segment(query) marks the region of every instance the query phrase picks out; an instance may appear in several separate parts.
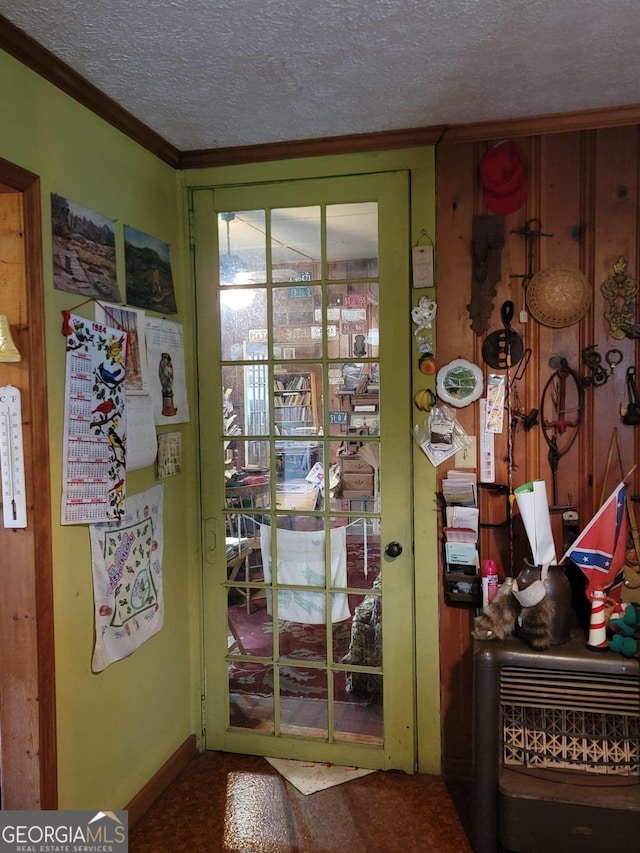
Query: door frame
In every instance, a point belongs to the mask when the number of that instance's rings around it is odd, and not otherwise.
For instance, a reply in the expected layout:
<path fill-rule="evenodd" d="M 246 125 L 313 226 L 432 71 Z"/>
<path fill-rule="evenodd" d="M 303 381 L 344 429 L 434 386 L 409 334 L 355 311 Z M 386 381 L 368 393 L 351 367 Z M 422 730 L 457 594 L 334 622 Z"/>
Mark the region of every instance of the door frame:
<path fill-rule="evenodd" d="M 14 384 L 22 390 L 22 413 L 25 453 L 25 473 L 27 493 L 27 529 L 7 530 L 0 524 L 0 540 L 4 569 L 0 575 L 0 724 L 0 764 L 2 771 L 2 809 L 56 809 L 58 805 L 53 597 L 52 537 L 48 417 L 40 180 L 38 176 L 0 158 L 0 193 L 20 193 L 22 205 L 23 274 L 9 282 L 11 298 L 20 304 L 19 323 L 11 322 L 13 339 L 22 356 L 21 363 L 0 365 L 2 384 Z"/>
<path fill-rule="evenodd" d="M 215 222 L 213 197 L 217 191 L 223 193 L 230 188 L 223 185 L 192 188 L 189 206 L 193 229 L 191 237 L 193 247 L 198 249 L 199 260 L 194 256 L 194 274 L 200 269 L 198 292 L 198 315 L 208 314 L 205 348 L 198 356 L 201 363 L 214 363 L 216 356 L 214 342 L 218 336 L 214 274 L 203 270 L 215 270 L 214 245 L 218 241 L 211 230 Z M 276 188 L 284 184 L 299 185 L 338 181 L 343 183 L 351 200 L 359 200 L 366 187 L 366 180 L 376 176 L 378 193 L 395 193 L 395 198 L 402 199 L 402 209 L 406 215 L 406 237 L 390 240 L 388 256 L 396 268 L 405 267 L 407 316 L 409 312 L 409 263 L 405 244 L 409 239 L 410 217 L 410 177 L 407 169 L 380 169 L 375 172 L 356 175 L 293 176 L 282 181 L 250 181 L 234 184 L 231 191 L 249 194 L 270 187 Z M 415 611 L 413 589 L 414 570 L 411 514 L 398 512 L 396 506 L 389 514 L 390 520 L 385 538 L 398 539 L 406 544 L 406 555 L 394 566 L 396 583 L 385 592 L 385 601 L 390 608 L 409 601 L 407 617 L 395 634 L 397 650 L 393 654 L 391 648 L 385 648 L 385 671 L 392 673 L 399 671 L 398 662 L 402 650 L 404 663 L 411 671 L 412 696 L 415 689 Z M 416 732 L 416 695 L 411 703 L 392 703 L 388 701 L 392 692 L 390 675 L 385 682 L 385 743 L 376 756 L 370 748 L 366 766 L 402 769 L 413 773 L 417 765 Z M 222 574 L 216 541 L 221 541 L 220 510 L 222 497 L 203 505 L 204 602 L 209 601 L 222 636 L 226 614 L 212 602 Z M 212 748 L 232 749 L 284 757 L 298 757 L 310 760 L 329 760 L 313 754 L 313 744 L 303 755 L 303 741 L 298 742 L 295 754 L 289 752 L 293 740 L 267 738 L 250 733 L 226 732 L 216 727 L 217 735 Z M 410 412 L 410 341 L 406 340 L 407 375 L 387 393 L 390 409 L 401 412 L 406 400 L 406 414 Z M 206 691 L 207 717 L 227 718 L 226 696 L 217 691 Z M 351 764 L 362 762 L 361 747 L 332 743 L 338 761 Z M 413 446 L 407 429 L 406 483 L 411 494 L 411 461 Z M 403 468 L 397 458 L 398 446 L 396 441 L 386 452 L 395 459 L 394 477 L 402 479 L 396 472 Z M 392 221 L 380 226 L 387 233 L 404 227 L 397 215 Z M 380 432 L 381 440 L 389 439 L 391 431 L 389 425 Z M 206 568 L 207 563 L 217 577 L 210 578 Z M 215 419 L 216 411 L 212 408 L 210 416 Z"/>

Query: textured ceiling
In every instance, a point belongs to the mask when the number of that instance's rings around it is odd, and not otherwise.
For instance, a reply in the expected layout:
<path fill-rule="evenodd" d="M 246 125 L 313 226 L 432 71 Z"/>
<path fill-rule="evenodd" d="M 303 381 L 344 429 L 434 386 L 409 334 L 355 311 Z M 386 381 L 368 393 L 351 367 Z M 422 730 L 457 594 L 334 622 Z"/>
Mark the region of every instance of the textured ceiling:
<path fill-rule="evenodd" d="M 640 75 L 637 53 L 640 42 L 640 3 L 636 0 L 378 0 L 171 0 L 93 0 L 77 3 L 60 0 L 0 0 L 0 13 L 176 147 L 184 151 L 530 116 L 639 103 Z"/>

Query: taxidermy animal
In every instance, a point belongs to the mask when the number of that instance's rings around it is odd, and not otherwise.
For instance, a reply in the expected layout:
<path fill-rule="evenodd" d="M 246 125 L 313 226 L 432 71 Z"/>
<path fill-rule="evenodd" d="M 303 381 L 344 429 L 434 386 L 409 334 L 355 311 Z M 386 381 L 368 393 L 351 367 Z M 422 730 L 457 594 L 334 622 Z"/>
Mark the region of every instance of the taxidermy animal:
<path fill-rule="evenodd" d="M 546 595 L 534 605 L 522 607 L 513 593 L 514 579 L 507 578 L 494 599 L 474 621 L 474 626 L 471 633 L 474 638 L 483 640 L 504 639 L 514 634 L 537 650 L 544 650 L 550 647 L 551 643 L 554 606 L 552 599 Z"/>
<path fill-rule="evenodd" d="M 502 640 L 513 634 L 516 626 L 516 621 L 522 609 L 512 593 L 513 578 L 507 578 L 498 591 L 494 599 L 474 621 L 474 626 L 472 630 L 472 636 L 477 639 L 487 640 L 496 639 Z"/>
<path fill-rule="evenodd" d="M 551 645 L 552 625 L 555 606 L 550 596 L 546 595 L 541 601 L 530 607 L 523 608 L 517 623 L 517 635 L 535 649 L 540 650 L 548 649 Z"/>

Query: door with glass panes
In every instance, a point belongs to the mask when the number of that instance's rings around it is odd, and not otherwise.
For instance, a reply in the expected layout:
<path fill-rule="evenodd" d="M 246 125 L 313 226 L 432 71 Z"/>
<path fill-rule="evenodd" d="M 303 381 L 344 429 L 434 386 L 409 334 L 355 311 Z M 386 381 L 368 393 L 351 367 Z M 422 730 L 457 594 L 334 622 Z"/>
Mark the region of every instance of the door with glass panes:
<path fill-rule="evenodd" d="M 197 309 L 203 539 L 205 679 L 204 718 L 207 748 L 373 767 L 415 768 L 414 640 L 411 472 L 408 178 L 404 171 L 361 176 L 203 189 L 192 191 Z"/>

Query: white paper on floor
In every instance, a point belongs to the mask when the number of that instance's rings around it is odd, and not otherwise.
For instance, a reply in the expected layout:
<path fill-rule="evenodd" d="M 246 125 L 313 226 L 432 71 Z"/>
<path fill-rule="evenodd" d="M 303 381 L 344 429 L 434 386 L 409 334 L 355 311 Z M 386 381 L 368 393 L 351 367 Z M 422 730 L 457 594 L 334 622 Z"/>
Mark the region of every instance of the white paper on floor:
<path fill-rule="evenodd" d="M 358 768 L 353 766 L 341 766 L 330 763 L 304 761 L 288 759 L 266 758 L 269 763 L 288 781 L 302 793 L 306 795 L 376 772 L 375 770 Z"/>

